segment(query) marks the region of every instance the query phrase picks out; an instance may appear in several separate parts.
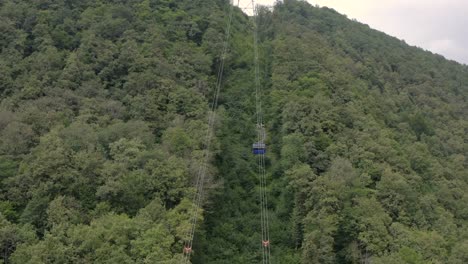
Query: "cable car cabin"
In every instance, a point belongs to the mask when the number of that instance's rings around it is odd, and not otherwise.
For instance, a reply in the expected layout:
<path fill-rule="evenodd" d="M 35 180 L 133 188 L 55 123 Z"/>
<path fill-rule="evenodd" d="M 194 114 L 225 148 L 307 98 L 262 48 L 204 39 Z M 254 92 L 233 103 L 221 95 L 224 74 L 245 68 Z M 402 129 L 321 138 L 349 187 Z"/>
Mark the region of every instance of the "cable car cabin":
<path fill-rule="evenodd" d="M 258 155 L 265 154 L 266 152 L 266 144 L 262 143 L 254 143 L 252 147 L 253 154 Z"/>

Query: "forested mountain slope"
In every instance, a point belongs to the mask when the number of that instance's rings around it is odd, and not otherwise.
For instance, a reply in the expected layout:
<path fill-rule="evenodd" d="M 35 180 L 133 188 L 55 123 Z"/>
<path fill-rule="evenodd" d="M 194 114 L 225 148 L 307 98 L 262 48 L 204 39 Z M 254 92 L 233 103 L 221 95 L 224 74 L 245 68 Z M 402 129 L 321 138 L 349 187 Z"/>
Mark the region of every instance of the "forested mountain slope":
<path fill-rule="evenodd" d="M 4 263 L 179 263 L 188 221 L 196 169 L 200 163 L 208 110 L 214 86 L 227 16 L 228 0 L 194 0 L 70 1 L 56 0 L 26 1 L 4 0 L 0 2 L 0 247 Z M 260 9 L 259 24 L 263 96 L 268 146 L 268 173 L 272 252 L 274 263 L 455 263 L 468 263 L 468 141 L 468 68 L 417 48 L 350 20 L 330 9 L 314 7 L 302 1 L 286 0 L 271 11 Z M 256 263 L 260 261 L 260 219 L 258 199 L 258 181 L 249 145 L 255 140 L 254 111 L 252 23 L 240 10 L 234 10 L 233 28 L 217 120 L 202 223 L 196 231 L 193 263 Z"/>
<path fill-rule="evenodd" d="M 0 95 L 0 190 L 0 247 L 3 263 L 162 263 L 177 263 L 176 258 L 182 254 L 183 239 L 187 229 L 196 168 L 201 160 L 201 151 L 208 107 L 224 32 L 226 1 L 60 1 L 9 1 L 0 1 Z M 238 10 L 235 18 L 239 26 L 248 19 Z M 211 166 L 209 177 L 216 169 Z"/>
<path fill-rule="evenodd" d="M 290 0 L 277 5 L 273 12 L 263 11 L 259 19 L 265 63 L 266 116 L 270 150 L 270 192 L 272 216 L 272 249 L 277 263 L 468 263 L 468 218 L 466 206 L 468 199 L 467 141 L 468 121 L 468 68 L 417 48 L 410 47 L 403 42 L 356 22 L 351 21 L 330 9 L 312 7 L 308 3 Z M 245 244 L 248 228 L 254 215 L 247 213 L 244 193 L 252 188 L 239 169 L 237 174 L 222 173 L 231 192 L 220 193 L 216 200 L 220 205 L 207 212 L 206 228 L 208 240 L 202 252 L 209 255 L 198 263 L 254 263 L 255 241 Z M 231 172 L 234 167 L 229 165 L 235 157 L 228 155 L 221 170 Z M 232 153 L 235 149 L 232 141 L 226 144 L 226 152 Z"/>

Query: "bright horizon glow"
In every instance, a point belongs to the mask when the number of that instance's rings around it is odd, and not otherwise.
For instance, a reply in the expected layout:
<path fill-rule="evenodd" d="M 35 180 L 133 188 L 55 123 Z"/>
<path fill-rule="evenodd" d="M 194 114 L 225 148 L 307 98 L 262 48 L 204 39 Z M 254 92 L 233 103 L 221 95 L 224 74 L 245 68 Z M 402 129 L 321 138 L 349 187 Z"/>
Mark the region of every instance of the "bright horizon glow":
<path fill-rule="evenodd" d="M 368 25 L 372 28 L 386 33 L 403 40 L 410 45 L 414 45 L 438 54 L 442 55 L 448 59 L 457 61 L 461 63 L 468 64 L 468 49 L 464 48 L 468 45 L 468 26 L 468 16 L 464 15 L 468 8 L 468 1 L 464 0 L 374 0 L 361 0 L 357 1 L 343 0 L 307 0 L 313 5 L 326 6 L 335 10 L 351 19 L 355 19 L 360 22 Z M 256 0 L 256 4 L 272 5 L 277 1 L 275 0 Z M 251 6 L 251 0 L 240 0 L 240 6 L 244 7 Z"/>

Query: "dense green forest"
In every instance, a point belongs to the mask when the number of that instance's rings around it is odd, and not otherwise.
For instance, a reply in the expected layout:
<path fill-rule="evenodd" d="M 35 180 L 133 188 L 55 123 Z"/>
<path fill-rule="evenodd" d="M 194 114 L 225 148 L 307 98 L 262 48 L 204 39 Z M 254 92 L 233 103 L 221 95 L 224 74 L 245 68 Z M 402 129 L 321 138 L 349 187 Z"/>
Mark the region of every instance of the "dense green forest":
<path fill-rule="evenodd" d="M 204 136 L 218 70 L 229 7 L 228 0 L 81 0 L 0 0 L 0 263 L 179 263 L 187 230 L 197 169 L 203 161 Z M 468 67 L 415 47 L 349 19 L 328 8 L 318 8 L 299 0 L 284 0 L 272 10 L 260 8 L 258 19 L 262 96 L 268 147 L 267 166 L 272 263 L 343 264 L 371 263 L 376 264 L 468 264 Z M 259 184 L 255 161 L 250 149 L 255 137 L 255 105 L 252 19 L 236 8 L 234 12 L 230 42 L 205 187 L 204 205 L 194 242 L 193 263 L 259 263 L 261 259 Z"/>

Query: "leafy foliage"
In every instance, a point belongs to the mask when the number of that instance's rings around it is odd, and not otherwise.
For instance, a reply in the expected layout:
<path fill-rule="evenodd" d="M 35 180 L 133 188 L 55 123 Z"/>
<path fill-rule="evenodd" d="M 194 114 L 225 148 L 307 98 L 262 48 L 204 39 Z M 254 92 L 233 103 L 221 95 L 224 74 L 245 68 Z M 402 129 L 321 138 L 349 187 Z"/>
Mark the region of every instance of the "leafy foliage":
<path fill-rule="evenodd" d="M 51 0 L 31 1 L 0 0 L 0 220 L 0 244 L 3 263 L 178 263 L 188 228 L 195 178 L 202 161 L 207 117 L 220 59 L 228 1 L 220 0 L 192 1 L 188 0 L 76 1 Z M 271 11 L 260 8 L 259 27 L 263 109 L 265 115 L 268 147 L 267 166 L 271 242 L 274 263 L 468 263 L 468 181 L 466 132 L 468 128 L 468 68 L 417 48 L 342 16 L 330 9 L 314 7 L 303 1 L 283 0 Z M 252 21 L 236 8 L 216 125 L 216 133 L 210 149 L 205 206 L 201 214 L 194 245 L 193 263 L 251 263 L 260 261 L 260 219 L 256 165 L 249 146 L 255 139 L 255 92 L 253 88 L 253 48 Z"/>
<path fill-rule="evenodd" d="M 181 255 L 182 241 L 186 234 L 196 169 L 200 165 L 203 135 L 206 130 L 205 120 L 214 80 L 218 55 L 210 50 L 210 45 L 218 45 L 223 29 L 218 25 L 225 2 L 206 1 L 197 9 L 192 1 L 129 1 L 124 4 L 117 1 L 2 1 L 0 8 L 1 23 L 0 86 L 0 177 L 2 262 L 9 263 L 151 263 L 162 261 L 173 264 Z M 211 172 L 206 183 L 209 188 L 212 184 Z"/>

